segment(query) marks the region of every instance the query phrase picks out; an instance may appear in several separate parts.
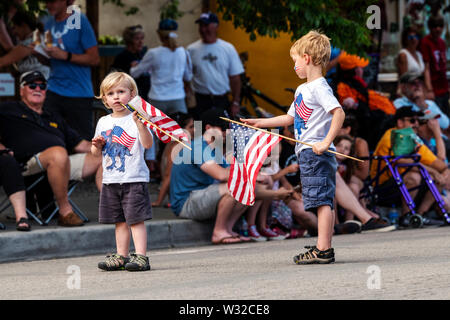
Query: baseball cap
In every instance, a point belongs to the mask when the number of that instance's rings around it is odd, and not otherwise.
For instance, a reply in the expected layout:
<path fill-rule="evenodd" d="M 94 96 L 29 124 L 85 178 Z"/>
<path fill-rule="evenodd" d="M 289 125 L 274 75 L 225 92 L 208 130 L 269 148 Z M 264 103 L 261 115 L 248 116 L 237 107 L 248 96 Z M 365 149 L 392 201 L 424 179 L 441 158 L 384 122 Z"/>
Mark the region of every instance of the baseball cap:
<path fill-rule="evenodd" d="M 176 21 L 171 19 L 162 19 L 159 24 L 159 28 L 157 29 L 161 30 L 174 31 L 178 29 L 178 25 Z"/>
<path fill-rule="evenodd" d="M 416 116 L 420 117 L 424 116 L 424 113 L 421 111 L 414 111 L 412 106 L 406 106 L 399 108 L 396 112 L 394 118 L 396 120 L 408 117 L 412 117 Z"/>
<path fill-rule="evenodd" d="M 428 120 L 433 119 L 440 118 L 441 115 L 438 113 L 429 109 L 427 109 L 423 111 L 423 116 L 419 116 L 419 119 L 422 120 Z"/>
<path fill-rule="evenodd" d="M 408 73 L 409 72 L 405 73 L 400 77 L 399 81 L 404 84 L 407 83 L 411 82 L 417 79 L 423 80 L 423 75 L 418 73 L 412 73 L 410 72 Z"/>
<path fill-rule="evenodd" d="M 349 70 L 353 69 L 357 67 L 362 67 L 362 68 L 366 67 L 369 63 L 369 60 L 360 57 L 356 55 L 348 54 L 347 52 L 343 52 L 339 55 L 338 62 L 342 70 Z"/>
<path fill-rule="evenodd" d="M 220 117 L 229 118 L 228 116 L 223 109 L 217 108 L 213 108 L 204 112 L 200 115 L 200 119 L 202 122 L 203 127 L 204 127 L 208 124 L 212 126 L 220 127 L 224 130 L 228 129 L 229 127 L 229 123 L 224 120 L 220 119 Z"/>
<path fill-rule="evenodd" d="M 219 23 L 218 17 L 214 13 L 210 12 L 206 13 L 202 13 L 199 18 L 194 22 L 197 23 L 202 23 L 206 24 L 215 23 Z"/>
<path fill-rule="evenodd" d="M 47 83 L 47 81 L 44 76 L 40 71 L 30 71 L 23 73 L 20 77 L 19 82 L 21 86 L 31 83 L 32 83 L 35 81 L 42 81 L 43 83 Z"/>

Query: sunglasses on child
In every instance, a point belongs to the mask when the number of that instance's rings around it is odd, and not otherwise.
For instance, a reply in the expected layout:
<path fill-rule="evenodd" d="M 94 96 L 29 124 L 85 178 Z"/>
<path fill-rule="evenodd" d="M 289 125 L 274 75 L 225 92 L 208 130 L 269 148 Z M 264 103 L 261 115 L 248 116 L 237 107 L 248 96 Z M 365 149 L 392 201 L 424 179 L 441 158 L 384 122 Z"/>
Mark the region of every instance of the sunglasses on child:
<path fill-rule="evenodd" d="M 420 40 L 420 36 L 416 34 L 412 34 L 408 35 L 408 40 L 411 40 L 415 39 Z"/>
<path fill-rule="evenodd" d="M 31 89 L 34 90 L 38 87 L 43 91 L 47 89 L 47 84 L 43 83 L 31 83 L 26 85 Z"/>

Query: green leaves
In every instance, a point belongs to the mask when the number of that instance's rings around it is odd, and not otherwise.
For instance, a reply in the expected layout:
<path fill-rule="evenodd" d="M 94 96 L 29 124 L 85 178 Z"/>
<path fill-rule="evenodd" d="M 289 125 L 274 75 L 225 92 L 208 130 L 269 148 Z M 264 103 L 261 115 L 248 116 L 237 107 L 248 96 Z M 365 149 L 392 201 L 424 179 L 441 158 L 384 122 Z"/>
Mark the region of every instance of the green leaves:
<path fill-rule="evenodd" d="M 166 19 L 171 19 L 176 20 L 184 15 L 183 14 L 183 13 L 178 10 L 179 2 L 179 0 L 169 0 L 161 7 L 160 12 L 160 18 L 161 20 Z"/>
<path fill-rule="evenodd" d="M 133 15 L 139 12 L 139 8 L 135 6 L 132 6 L 128 8 L 125 5 L 122 1 L 123 0 L 103 0 L 103 4 L 110 3 L 111 3 L 121 8 L 126 9 L 124 12 L 125 15 L 130 16 L 128 15 Z"/>
<path fill-rule="evenodd" d="M 217 0 L 218 6 L 218 11 L 222 13 L 224 20 L 232 21 L 235 27 L 244 29 L 249 35 L 250 40 L 254 41 L 259 36 L 277 37 L 283 32 L 290 34 L 294 41 L 313 29 L 319 30 L 331 38 L 332 45 L 344 49 L 349 52 L 363 55 L 366 47 L 370 44 L 370 37 L 371 31 L 366 26 L 366 21 L 370 15 L 366 11 L 368 6 L 377 2 L 373 0 L 348 0 L 344 1 L 334 0 L 248 0 L 244 1 L 226 0 Z"/>

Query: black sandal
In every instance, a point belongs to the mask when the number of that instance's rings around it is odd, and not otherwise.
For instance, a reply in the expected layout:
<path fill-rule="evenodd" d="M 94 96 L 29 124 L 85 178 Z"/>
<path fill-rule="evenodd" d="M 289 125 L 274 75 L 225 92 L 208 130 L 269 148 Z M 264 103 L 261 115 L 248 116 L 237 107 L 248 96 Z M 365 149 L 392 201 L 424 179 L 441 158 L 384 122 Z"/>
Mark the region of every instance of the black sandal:
<path fill-rule="evenodd" d="M 16 229 L 19 231 L 29 231 L 31 230 L 31 226 L 29 220 L 26 218 L 20 218 L 20 219 L 16 224 Z M 25 224 L 28 226 L 20 226 L 20 224 Z"/>

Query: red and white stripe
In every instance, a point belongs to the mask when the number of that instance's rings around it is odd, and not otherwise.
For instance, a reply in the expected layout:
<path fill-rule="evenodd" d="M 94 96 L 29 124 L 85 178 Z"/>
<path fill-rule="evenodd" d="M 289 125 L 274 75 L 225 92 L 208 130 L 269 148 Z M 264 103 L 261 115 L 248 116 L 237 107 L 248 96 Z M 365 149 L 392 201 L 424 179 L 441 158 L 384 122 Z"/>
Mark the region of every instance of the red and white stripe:
<path fill-rule="evenodd" d="M 263 162 L 270 153 L 272 149 L 282 138 L 262 132 L 258 132 L 251 137 L 244 150 L 244 163 L 240 163 L 235 159 L 232 161 L 228 183 L 228 188 L 231 194 L 236 200 L 245 205 L 253 205 L 255 201 L 255 189 L 256 179 Z"/>
<path fill-rule="evenodd" d="M 295 104 L 297 114 L 304 120 L 305 124 L 307 122 L 313 111 L 313 109 L 308 108 L 305 104 L 303 100 L 302 100 L 300 104 L 300 107 L 296 102 L 296 106 Z"/>
<path fill-rule="evenodd" d="M 160 110 L 150 104 L 139 96 L 135 96 L 128 104 L 132 107 L 147 120 L 178 139 L 182 141 L 188 141 L 187 135 L 174 119 L 172 119 Z M 152 129 L 152 130 L 162 142 L 167 143 L 173 139 L 159 130 L 155 129 L 151 124 L 144 122 L 147 126 Z"/>

